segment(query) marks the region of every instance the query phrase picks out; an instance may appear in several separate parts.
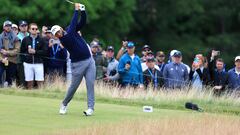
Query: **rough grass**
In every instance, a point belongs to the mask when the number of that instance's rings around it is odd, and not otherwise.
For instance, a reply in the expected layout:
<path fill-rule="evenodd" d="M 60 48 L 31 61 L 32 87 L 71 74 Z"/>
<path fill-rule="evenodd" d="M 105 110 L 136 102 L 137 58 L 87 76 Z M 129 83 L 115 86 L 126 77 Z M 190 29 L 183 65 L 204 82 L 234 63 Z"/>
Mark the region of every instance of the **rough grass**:
<path fill-rule="evenodd" d="M 106 125 L 95 126 L 83 130 L 75 131 L 69 133 L 65 132 L 64 135 L 120 135 L 231 135 L 236 134 L 234 135 L 240 134 L 240 129 L 239 127 L 240 123 L 240 119 L 236 118 L 227 117 L 213 116 L 206 115 L 198 118 L 187 117 L 177 118 L 167 118 L 152 120 L 139 120 L 129 121 L 118 124 Z"/>
<path fill-rule="evenodd" d="M 197 104 L 201 107 L 207 112 L 218 113 L 224 113 L 231 114 L 240 115 L 240 98 L 236 97 L 232 95 L 225 94 L 220 97 L 214 97 L 211 89 L 206 89 L 200 92 L 193 89 L 186 88 L 185 90 L 179 91 L 168 91 L 162 90 L 154 91 L 150 89 L 148 90 L 133 89 L 129 88 L 122 90 L 116 87 L 107 85 L 101 82 L 96 82 L 95 88 L 96 98 L 97 102 L 109 103 L 125 105 L 137 106 L 150 105 L 156 108 L 165 109 L 184 110 L 184 104 L 187 102 L 192 102 Z M 57 77 L 55 82 L 50 83 L 46 83 L 41 89 L 29 91 L 30 90 L 23 90 L 19 88 L 14 87 L 11 89 L 0 90 L 0 93 L 5 94 L 18 95 L 40 97 L 63 99 L 69 84 L 63 83 L 63 81 Z M 78 89 L 77 94 L 75 94 L 74 100 L 86 100 L 86 89 L 84 79 L 82 83 Z"/>

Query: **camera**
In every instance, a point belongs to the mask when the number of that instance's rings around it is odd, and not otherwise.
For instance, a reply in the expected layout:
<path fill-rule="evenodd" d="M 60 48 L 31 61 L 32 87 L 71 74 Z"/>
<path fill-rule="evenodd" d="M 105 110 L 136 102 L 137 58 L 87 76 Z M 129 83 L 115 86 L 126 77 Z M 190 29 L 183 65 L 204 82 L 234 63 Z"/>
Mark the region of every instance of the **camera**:
<path fill-rule="evenodd" d="M 125 63 L 131 65 L 131 63 L 132 62 L 128 61 Z"/>

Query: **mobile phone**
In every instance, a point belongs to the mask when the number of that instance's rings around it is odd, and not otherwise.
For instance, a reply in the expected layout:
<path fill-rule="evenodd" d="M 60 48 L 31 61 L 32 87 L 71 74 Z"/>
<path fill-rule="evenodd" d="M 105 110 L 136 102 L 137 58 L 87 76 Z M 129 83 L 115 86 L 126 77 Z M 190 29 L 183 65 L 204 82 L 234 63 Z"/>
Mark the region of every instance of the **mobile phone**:
<path fill-rule="evenodd" d="M 194 58 L 193 64 L 194 63 L 198 63 L 199 61 L 199 59 L 198 58 Z"/>
<path fill-rule="evenodd" d="M 220 56 L 218 55 L 220 55 L 220 51 L 216 51 L 216 55 Z"/>

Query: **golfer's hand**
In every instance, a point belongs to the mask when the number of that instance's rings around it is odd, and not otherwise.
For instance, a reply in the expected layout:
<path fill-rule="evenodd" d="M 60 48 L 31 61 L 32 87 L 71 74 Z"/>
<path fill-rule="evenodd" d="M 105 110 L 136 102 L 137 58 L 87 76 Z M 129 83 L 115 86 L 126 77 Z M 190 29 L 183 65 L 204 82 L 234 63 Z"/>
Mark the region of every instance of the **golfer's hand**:
<path fill-rule="evenodd" d="M 75 10 L 79 10 L 80 8 L 80 3 L 75 3 Z"/>

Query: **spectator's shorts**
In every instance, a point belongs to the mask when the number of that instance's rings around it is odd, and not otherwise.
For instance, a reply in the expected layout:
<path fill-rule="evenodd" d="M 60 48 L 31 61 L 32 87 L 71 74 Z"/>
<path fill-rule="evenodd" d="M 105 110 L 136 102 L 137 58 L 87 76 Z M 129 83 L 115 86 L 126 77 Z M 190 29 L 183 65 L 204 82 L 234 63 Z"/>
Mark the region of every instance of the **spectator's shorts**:
<path fill-rule="evenodd" d="M 25 63 L 24 61 L 24 67 L 25 81 L 33 81 L 35 76 L 35 80 L 38 81 L 44 81 L 44 71 L 43 64 L 33 64 Z"/>

